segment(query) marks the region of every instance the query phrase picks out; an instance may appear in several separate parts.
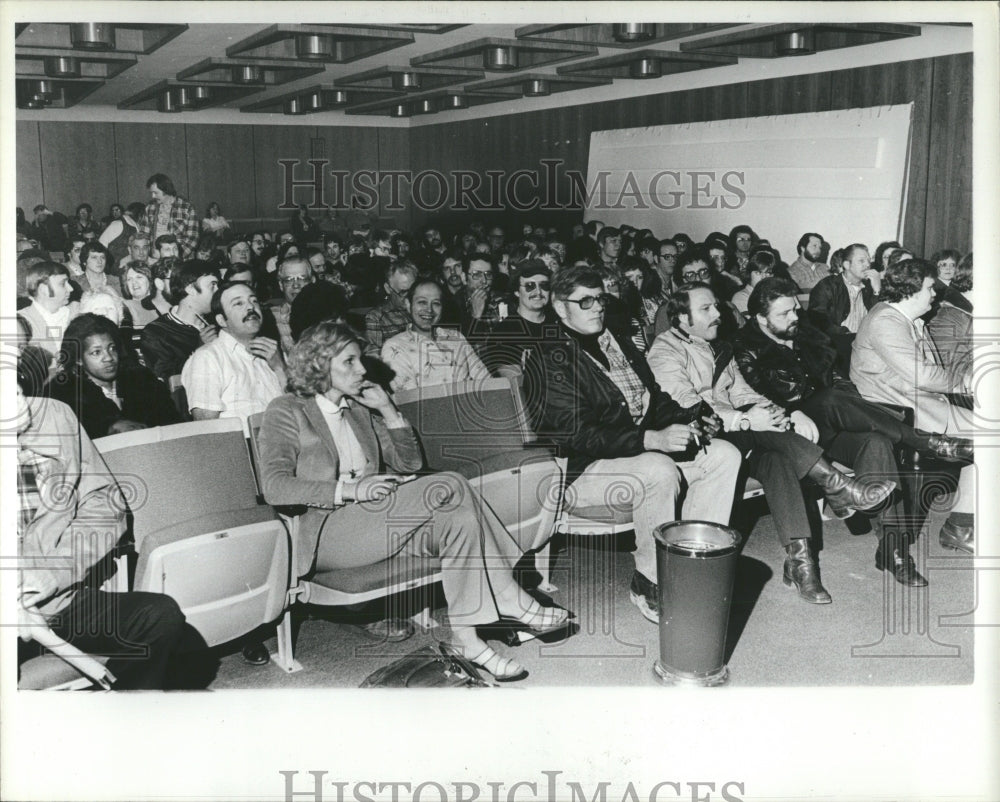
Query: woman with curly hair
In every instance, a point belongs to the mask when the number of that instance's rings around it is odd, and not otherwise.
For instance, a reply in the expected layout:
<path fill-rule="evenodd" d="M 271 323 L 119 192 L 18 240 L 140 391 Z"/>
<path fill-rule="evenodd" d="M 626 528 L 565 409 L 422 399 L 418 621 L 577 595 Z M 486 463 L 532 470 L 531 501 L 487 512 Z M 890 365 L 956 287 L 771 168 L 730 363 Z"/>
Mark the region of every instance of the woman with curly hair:
<path fill-rule="evenodd" d="M 513 659 L 501 655 L 479 638 L 475 627 L 499 621 L 540 634 L 567 628 L 567 611 L 543 607 L 516 584 L 511 570 L 523 551 L 492 511 L 479 499 L 465 478 L 452 472 L 415 477 L 423 462 L 416 434 L 385 391 L 368 380 L 361 360 L 362 342 L 347 325 L 327 321 L 306 330 L 287 358 L 288 393 L 273 400 L 265 413 L 259 436 L 263 493 L 269 504 L 306 506 L 299 520 L 299 551 L 296 568 L 298 575 L 373 565 L 402 553 L 413 558 L 432 556 L 439 560 L 451 629 L 451 646 L 501 681 L 521 680 L 529 673 Z"/>

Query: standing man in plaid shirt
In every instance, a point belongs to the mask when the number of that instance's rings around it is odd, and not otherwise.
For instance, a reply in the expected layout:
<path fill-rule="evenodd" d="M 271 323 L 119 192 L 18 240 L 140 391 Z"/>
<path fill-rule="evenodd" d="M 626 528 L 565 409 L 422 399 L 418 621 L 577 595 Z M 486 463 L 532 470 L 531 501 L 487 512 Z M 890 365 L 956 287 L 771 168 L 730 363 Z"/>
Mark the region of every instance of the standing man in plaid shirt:
<path fill-rule="evenodd" d="M 144 215 L 140 223 L 140 233 L 148 236 L 151 242 L 165 234 L 174 234 L 180 245 L 182 258 L 188 259 L 193 257 L 200 231 L 199 218 L 194 206 L 187 200 L 179 196 L 170 178 L 157 172 L 146 181 L 152 200 L 146 207 Z"/>

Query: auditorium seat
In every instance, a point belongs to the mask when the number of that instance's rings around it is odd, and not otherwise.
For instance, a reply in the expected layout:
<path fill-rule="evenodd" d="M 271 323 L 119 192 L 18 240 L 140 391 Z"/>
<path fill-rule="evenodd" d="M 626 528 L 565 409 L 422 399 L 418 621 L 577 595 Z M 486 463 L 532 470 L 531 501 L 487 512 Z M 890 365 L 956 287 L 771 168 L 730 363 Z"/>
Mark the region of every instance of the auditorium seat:
<path fill-rule="evenodd" d="M 229 642 L 279 618 L 288 603 L 290 550 L 287 533 L 271 507 L 258 503 L 257 488 L 241 419 L 223 418 L 140 430 L 94 440 L 119 486 L 123 505 L 127 505 L 131 530 L 138 558 L 133 589 L 164 593 L 174 598 L 209 646 Z M 287 670 L 292 668 L 291 655 L 280 640 L 276 663 Z"/>

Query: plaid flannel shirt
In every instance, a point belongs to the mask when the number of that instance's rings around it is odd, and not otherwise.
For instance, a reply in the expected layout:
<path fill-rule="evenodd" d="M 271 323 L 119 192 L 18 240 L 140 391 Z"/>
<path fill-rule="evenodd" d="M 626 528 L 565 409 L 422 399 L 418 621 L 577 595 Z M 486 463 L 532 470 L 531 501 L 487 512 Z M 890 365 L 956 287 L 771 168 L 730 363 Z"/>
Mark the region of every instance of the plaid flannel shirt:
<path fill-rule="evenodd" d="M 193 205 L 182 197 L 176 195 L 170 210 L 170 231 L 156 231 L 156 237 L 169 233 L 174 234 L 180 243 L 181 255 L 184 259 L 193 257 L 200 232 L 200 226 L 198 216 Z M 144 216 L 139 225 L 140 233 L 152 238 L 152 230 L 158 218 L 158 203 L 154 201 L 146 205 Z"/>
<path fill-rule="evenodd" d="M 409 314 L 405 311 L 392 306 L 391 301 L 386 302 L 368 312 L 365 319 L 365 335 L 367 340 L 376 347 L 381 348 L 385 341 L 406 330 L 410 320 Z"/>

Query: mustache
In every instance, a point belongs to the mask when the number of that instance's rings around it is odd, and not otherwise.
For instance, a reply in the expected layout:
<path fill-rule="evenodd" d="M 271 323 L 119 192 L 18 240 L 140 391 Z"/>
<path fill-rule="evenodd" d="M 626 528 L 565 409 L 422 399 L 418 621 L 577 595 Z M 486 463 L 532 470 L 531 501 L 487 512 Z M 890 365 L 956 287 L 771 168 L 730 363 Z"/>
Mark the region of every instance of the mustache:
<path fill-rule="evenodd" d="M 261 320 L 261 315 L 255 311 L 251 310 L 243 317 L 243 322 L 256 318 L 257 320 Z"/>

